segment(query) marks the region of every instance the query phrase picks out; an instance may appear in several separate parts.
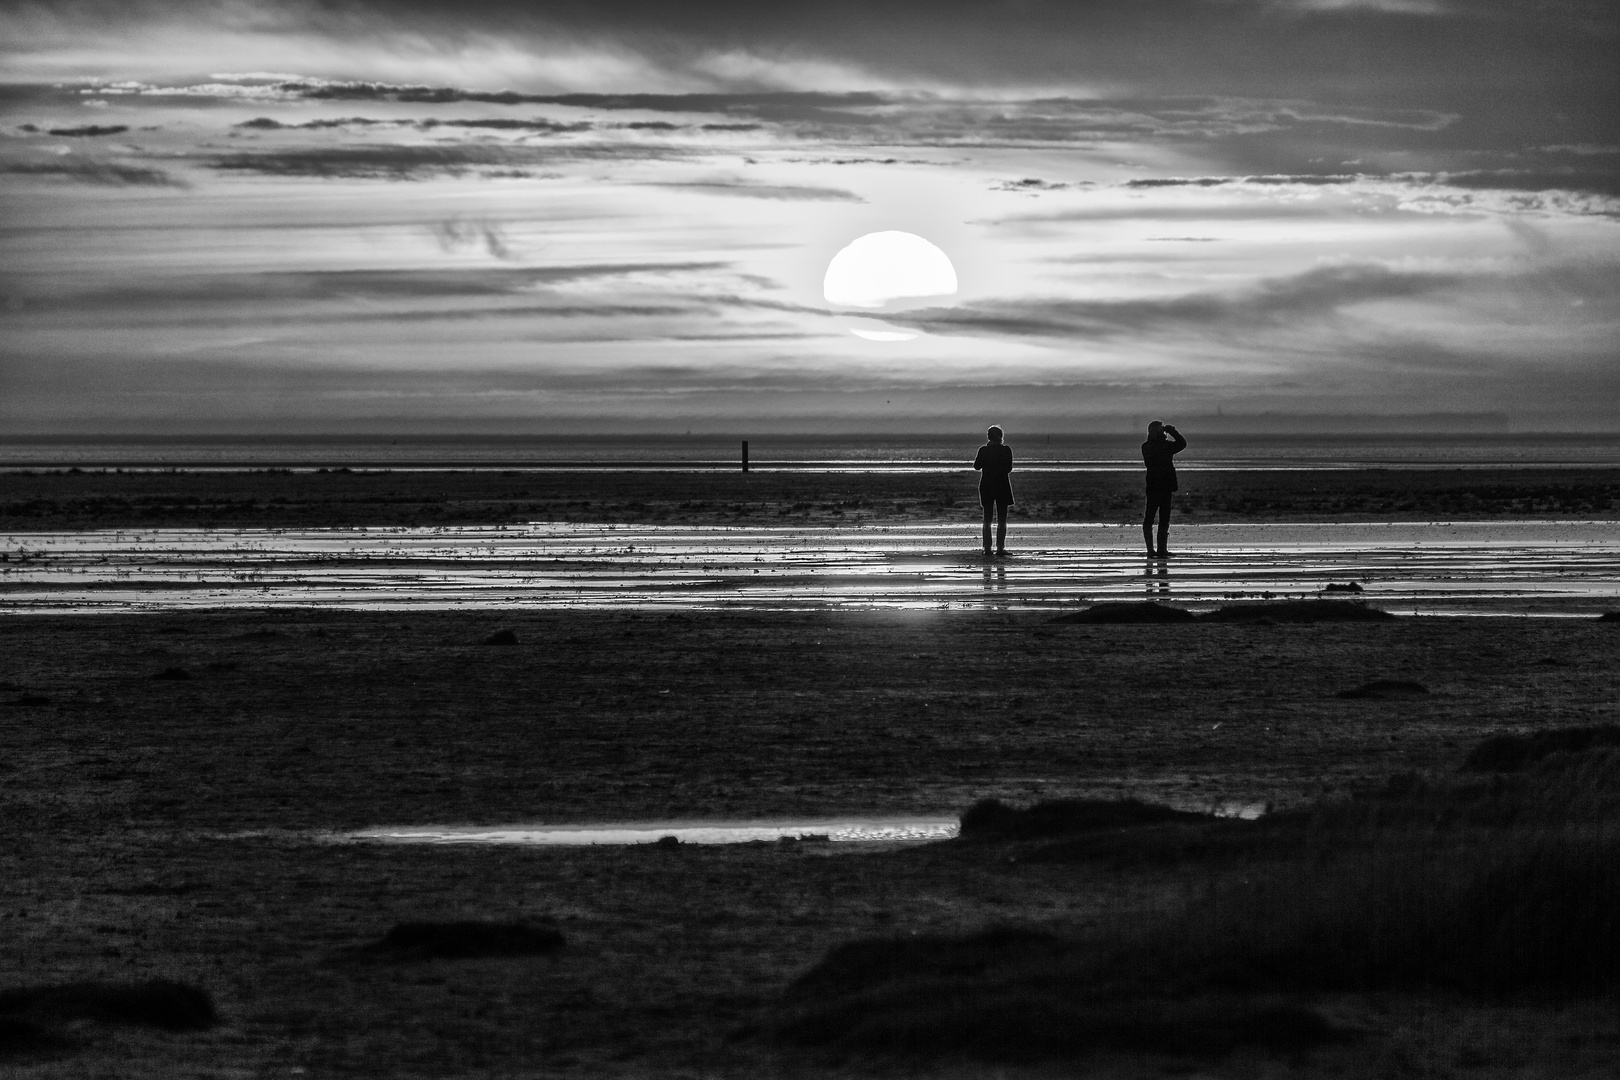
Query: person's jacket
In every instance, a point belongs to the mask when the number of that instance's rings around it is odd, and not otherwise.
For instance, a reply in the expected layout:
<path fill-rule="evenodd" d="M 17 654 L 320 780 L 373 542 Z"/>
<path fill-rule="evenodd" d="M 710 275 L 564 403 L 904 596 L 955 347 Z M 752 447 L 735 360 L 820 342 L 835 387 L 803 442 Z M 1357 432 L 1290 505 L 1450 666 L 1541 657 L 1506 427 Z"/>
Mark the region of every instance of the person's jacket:
<path fill-rule="evenodd" d="M 1180 434 L 1166 431 L 1167 439 L 1150 439 L 1141 444 L 1142 456 L 1147 468 L 1146 488 L 1149 493 L 1164 493 L 1178 490 L 1178 481 L 1172 457 L 1186 448 L 1187 442 Z"/>
<path fill-rule="evenodd" d="M 1013 456 L 1010 446 L 1003 443 L 987 443 L 979 448 L 974 461 L 974 469 L 982 471 L 980 486 L 981 493 L 1004 495 L 1005 499 L 1010 502 L 1012 498 L 1009 475 L 1013 467 Z"/>

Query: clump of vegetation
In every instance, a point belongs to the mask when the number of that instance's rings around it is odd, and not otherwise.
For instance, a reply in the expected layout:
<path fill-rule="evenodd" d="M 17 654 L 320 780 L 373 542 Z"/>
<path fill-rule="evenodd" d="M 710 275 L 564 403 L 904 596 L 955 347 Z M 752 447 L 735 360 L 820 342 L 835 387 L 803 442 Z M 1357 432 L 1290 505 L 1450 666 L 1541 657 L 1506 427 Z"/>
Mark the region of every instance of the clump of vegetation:
<path fill-rule="evenodd" d="M 1278 600 L 1224 605 L 1216 610 L 1203 614 L 1200 618 L 1220 622 L 1240 622 L 1267 619 L 1276 622 L 1379 621 L 1393 620 L 1396 616 L 1358 601 L 1318 599 Z"/>
<path fill-rule="evenodd" d="M 394 925 L 378 942 L 366 947 L 365 952 L 397 960 L 458 959 L 535 955 L 554 951 L 564 944 L 563 936 L 555 927 L 520 923 L 473 921 L 409 922 Z"/>
<path fill-rule="evenodd" d="M 1195 616 L 1185 609 L 1150 601 L 1136 602 L 1107 602 L 1095 604 L 1087 608 L 1060 616 L 1051 621 L 1056 623 L 1117 624 L 1182 622 L 1191 621 Z"/>
<path fill-rule="evenodd" d="M 72 1048 L 71 1044 L 64 1038 L 47 1030 L 39 1025 L 22 1020 L 0 1017 L 0 1060 L 24 1057 L 49 1055 Z"/>
<path fill-rule="evenodd" d="M 1137 800 L 1071 799 L 1042 801 L 1026 809 L 1017 809 L 994 799 L 984 799 L 960 816 L 960 834 L 966 838 L 1029 839 L 1091 831 L 1168 823 L 1206 822 L 1213 820 L 1213 815 L 1183 811 Z"/>
<path fill-rule="evenodd" d="M 1430 691 L 1421 684 L 1411 680 L 1377 679 L 1348 690 L 1339 691 L 1335 696 L 1344 699 L 1367 699 L 1386 700 L 1427 696 Z"/>
<path fill-rule="evenodd" d="M 148 1026 L 170 1031 L 202 1030 L 214 1025 L 219 1017 L 208 993 L 194 986 L 170 980 L 152 980 L 136 982 L 109 982 L 89 981 L 15 988 L 0 993 L 0 1017 L 25 1026 L 82 1020 Z"/>
<path fill-rule="evenodd" d="M 1102 982 L 1095 952 L 1081 941 L 1016 928 L 996 928 L 963 937 L 934 936 L 856 941 L 837 948 L 789 988 L 778 1036 L 789 1043 L 848 1051 L 922 1056 L 961 1055 L 990 1060 L 1025 1061 L 1108 1050 L 1224 1053 L 1244 1044 L 1296 1049 L 1347 1037 L 1312 1010 L 1276 999 L 1124 993 L 1118 981 Z"/>
<path fill-rule="evenodd" d="M 788 1042 L 845 1051 L 1017 1061 L 1116 1050 L 1218 1054 L 1239 1046 L 1299 1048 L 1354 1036 L 1311 1009 L 1311 995 L 1443 990 L 1468 996 L 1553 999 L 1620 993 L 1620 750 L 1607 727 L 1524 736 L 1545 754 L 1494 778 L 1398 776 L 1382 790 L 1242 822 L 1154 807 L 1135 801 L 1068 800 L 1019 810 L 986 800 L 963 814 L 964 841 L 1016 845 L 1019 859 L 1095 856 L 1101 837 L 1116 854 L 1131 847 L 1244 855 L 1243 873 L 1213 879 L 1208 893 L 1181 911 L 1065 936 L 1046 929 L 1000 927 L 972 935 L 860 940 L 836 948 L 787 990 L 776 1033 Z"/>
<path fill-rule="evenodd" d="M 1524 734 L 1511 734 L 1492 737 L 1479 744 L 1464 761 L 1461 769 L 1468 772 L 1514 772 L 1555 755 L 1577 754 L 1598 747 L 1620 747 L 1620 725 L 1545 730 Z"/>
<path fill-rule="evenodd" d="M 1224 605 L 1212 611 L 1196 614 L 1186 609 L 1154 601 L 1114 601 L 1098 603 L 1054 618 L 1053 623 L 1108 624 L 1165 623 L 1204 620 L 1219 622 L 1283 622 L 1288 623 L 1366 621 L 1387 621 L 1397 617 L 1386 611 L 1368 606 L 1364 601 L 1328 599 L 1304 599 L 1300 600 L 1266 600 Z"/>

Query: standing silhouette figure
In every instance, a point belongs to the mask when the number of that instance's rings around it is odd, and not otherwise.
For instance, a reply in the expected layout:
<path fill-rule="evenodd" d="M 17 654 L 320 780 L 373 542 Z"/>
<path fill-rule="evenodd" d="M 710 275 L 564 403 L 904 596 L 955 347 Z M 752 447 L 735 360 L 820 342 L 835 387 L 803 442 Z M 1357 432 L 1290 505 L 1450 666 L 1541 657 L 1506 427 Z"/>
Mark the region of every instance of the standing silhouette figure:
<path fill-rule="evenodd" d="M 1140 446 L 1146 469 L 1146 507 L 1143 525 L 1143 532 L 1149 558 L 1167 558 L 1172 555 L 1167 546 L 1171 509 L 1172 494 L 1179 487 L 1172 457 L 1186 448 L 1187 443 L 1173 425 L 1167 425 L 1155 420 L 1148 427 L 1148 439 Z M 1157 515 L 1157 550 L 1154 541 L 1154 523 Z"/>
<path fill-rule="evenodd" d="M 1006 554 L 1006 527 L 1007 509 L 1014 502 L 1009 476 L 1013 466 L 1013 455 L 1010 447 L 1004 444 L 1004 431 L 998 426 L 990 426 L 987 432 L 989 442 L 978 449 L 973 468 L 982 472 L 979 484 L 981 505 L 983 509 L 983 545 L 986 558 L 992 556 L 992 513 L 997 519 L 995 555 L 1002 556 Z"/>

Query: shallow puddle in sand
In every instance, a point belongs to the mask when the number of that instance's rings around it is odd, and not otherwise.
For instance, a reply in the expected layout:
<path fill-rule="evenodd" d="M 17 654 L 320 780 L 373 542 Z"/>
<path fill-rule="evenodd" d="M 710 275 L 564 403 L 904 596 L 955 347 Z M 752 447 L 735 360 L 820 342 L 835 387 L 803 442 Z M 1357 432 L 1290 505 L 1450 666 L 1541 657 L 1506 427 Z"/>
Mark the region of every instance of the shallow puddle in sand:
<path fill-rule="evenodd" d="M 560 524 L 353 529 L 179 529 L 28 533 L 0 536 L 0 612 L 98 612 L 330 606 L 377 610 L 480 608 L 1031 608 L 1107 600 L 1150 599 L 1209 606 L 1232 600 L 1351 595 L 1406 614 L 1590 614 L 1620 604 L 1620 522 L 1495 522 L 1178 525 L 1171 535 L 1178 557 L 1164 563 L 1144 560 L 1139 527 L 1101 524 L 1014 524 L 1011 557 L 987 564 L 974 549 L 978 537 L 972 524 L 806 528 Z"/>
<path fill-rule="evenodd" d="M 940 840 L 955 837 L 960 829 L 956 818 L 924 818 L 878 819 L 830 819 L 730 822 L 646 822 L 575 826 L 517 825 L 492 827 L 452 826 L 379 827 L 336 835 L 334 840 L 394 844 L 465 844 L 565 846 L 653 844 L 672 836 L 682 844 L 728 844 L 783 841 L 813 843 L 885 842 L 890 843 Z"/>

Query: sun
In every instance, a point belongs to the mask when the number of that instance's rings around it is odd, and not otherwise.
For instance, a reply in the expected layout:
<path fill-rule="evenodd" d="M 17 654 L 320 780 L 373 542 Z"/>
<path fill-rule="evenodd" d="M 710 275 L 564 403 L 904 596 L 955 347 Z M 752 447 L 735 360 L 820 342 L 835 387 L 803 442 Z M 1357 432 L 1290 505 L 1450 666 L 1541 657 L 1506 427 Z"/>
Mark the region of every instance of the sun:
<path fill-rule="evenodd" d="M 947 255 L 940 248 L 916 234 L 892 230 L 865 234 L 839 251 L 828 264 L 822 293 L 829 304 L 873 310 L 893 308 L 901 302 L 953 295 L 959 290 L 955 269 Z M 871 327 L 851 327 L 852 334 L 871 340 L 906 340 L 916 335 L 878 325 Z"/>

